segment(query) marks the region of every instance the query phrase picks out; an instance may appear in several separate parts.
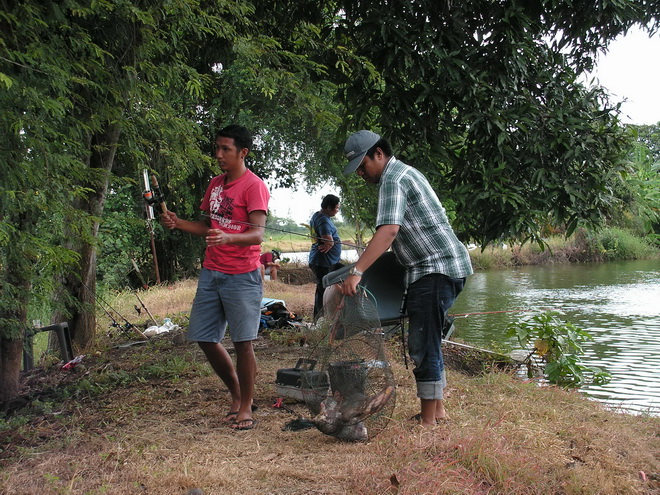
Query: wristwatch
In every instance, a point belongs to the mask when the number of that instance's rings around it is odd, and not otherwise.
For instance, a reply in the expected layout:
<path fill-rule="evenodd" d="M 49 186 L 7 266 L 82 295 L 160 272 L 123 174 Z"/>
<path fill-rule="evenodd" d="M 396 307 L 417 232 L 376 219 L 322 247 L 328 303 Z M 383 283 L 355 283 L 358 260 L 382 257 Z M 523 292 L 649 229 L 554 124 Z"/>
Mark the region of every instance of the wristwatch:
<path fill-rule="evenodd" d="M 362 271 L 357 270 L 355 266 L 352 266 L 349 271 L 349 275 L 355 275 L 361 277 L 362 277 L 363 273 Z"/>

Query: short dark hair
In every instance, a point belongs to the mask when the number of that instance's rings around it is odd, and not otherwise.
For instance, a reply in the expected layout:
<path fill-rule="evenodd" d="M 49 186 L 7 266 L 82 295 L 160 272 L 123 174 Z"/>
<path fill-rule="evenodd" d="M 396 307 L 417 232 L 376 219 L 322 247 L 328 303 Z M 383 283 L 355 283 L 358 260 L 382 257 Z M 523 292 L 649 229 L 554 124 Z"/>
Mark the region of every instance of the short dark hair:
<path fill-rule="evenodd" d="M 382 138 L 377 141 L 375 145 L 370 148 L 366 153 L 366 156 L 369 156 L 370 159 L 373 159 L 377 148 L 380 148 L 383 152 L 388 158 L 393 155 L 390 143 L 384 138 Z"/>
<path fill-rule="evenodd" d="M 323 209 L 331 208 L 335 208 L 340 201 L 340 198 L 332 194 L 328 194 L 322 198 L 321 207 Z"/>
<path fill-rule="evenodd" d="M 216 138 L 221 137 L 232 138 L 238 150 L 246 148 L 251 151 L 253 147 L 253 138 L 248 129 L 239 125 L 233 124 L 223 128 L 216 133 Z"/>

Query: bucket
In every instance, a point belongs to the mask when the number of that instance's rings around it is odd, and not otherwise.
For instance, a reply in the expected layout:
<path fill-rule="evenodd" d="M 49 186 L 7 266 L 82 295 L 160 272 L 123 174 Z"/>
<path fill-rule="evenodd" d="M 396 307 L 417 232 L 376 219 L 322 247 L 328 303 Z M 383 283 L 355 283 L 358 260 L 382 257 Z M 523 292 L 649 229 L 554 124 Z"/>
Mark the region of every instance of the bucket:
<path fill-rule="evenodd" d="M 369 371 L 369 367 L 367 363 L 359 361 L 346 361 L 342 362 L 329 363 L 328 367 L 328 371 L 330 386 L 333 392 L 339 392 L 344 399 L 355 394 L 365 394 L 365 388 L 367 376 Z"/>

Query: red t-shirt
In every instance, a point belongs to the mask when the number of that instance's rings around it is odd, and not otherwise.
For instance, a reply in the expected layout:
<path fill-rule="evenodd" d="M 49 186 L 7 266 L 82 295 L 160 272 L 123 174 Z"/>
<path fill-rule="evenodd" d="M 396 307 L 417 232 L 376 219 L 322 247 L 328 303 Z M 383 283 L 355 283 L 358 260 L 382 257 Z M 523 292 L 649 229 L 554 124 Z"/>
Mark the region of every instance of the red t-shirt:
<path fill-rule="evenodd" d="M 249 220 L 249 213 L 256 211 L 268 211 L 269 192 L 266 184 L 249 169 L 240 178 L 226 185 L 226 174 L 214 177 L 208 187 L 200 208 L 209 214 L 211 222 L 211 228 L 220 230 L 230 233 L 241 233 L 250 229 Z M 247 273 L 259 268 L 260 264 L 259 258 L 261 250 L 260 245 L 245 246 L 232 244 L 226 244 L 207 247 L 203 266 L 208 269 L 229 274 Z"/>
<path fill-rule="evenodd" d="M 273 256 L 272 252 L 267 252 L 260 255 L 260 262 L 262 265 L 266 265 L 273 262 Z"/>

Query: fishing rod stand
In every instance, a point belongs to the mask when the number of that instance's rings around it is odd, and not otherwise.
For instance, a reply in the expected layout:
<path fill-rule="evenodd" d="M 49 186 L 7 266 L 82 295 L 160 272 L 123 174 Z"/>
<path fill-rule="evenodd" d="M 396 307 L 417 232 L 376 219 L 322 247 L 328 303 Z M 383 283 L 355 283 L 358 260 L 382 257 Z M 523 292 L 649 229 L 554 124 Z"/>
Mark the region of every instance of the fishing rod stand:
<path fill-rule="evenodd" d="M 23 367 L 24 371 L 28 371 L 34 367 L 33 343 L 35 334 L 42 332 L 51 331 L 55 332 L 58 339 L 60 350 L 62 360 L 67 363 L 73 359 L 73 354 L 69 327 L 67 322 L 60 323 L 44 327 L 34 327 L 26 332 L 25 339 L 23 357 Z"/>

